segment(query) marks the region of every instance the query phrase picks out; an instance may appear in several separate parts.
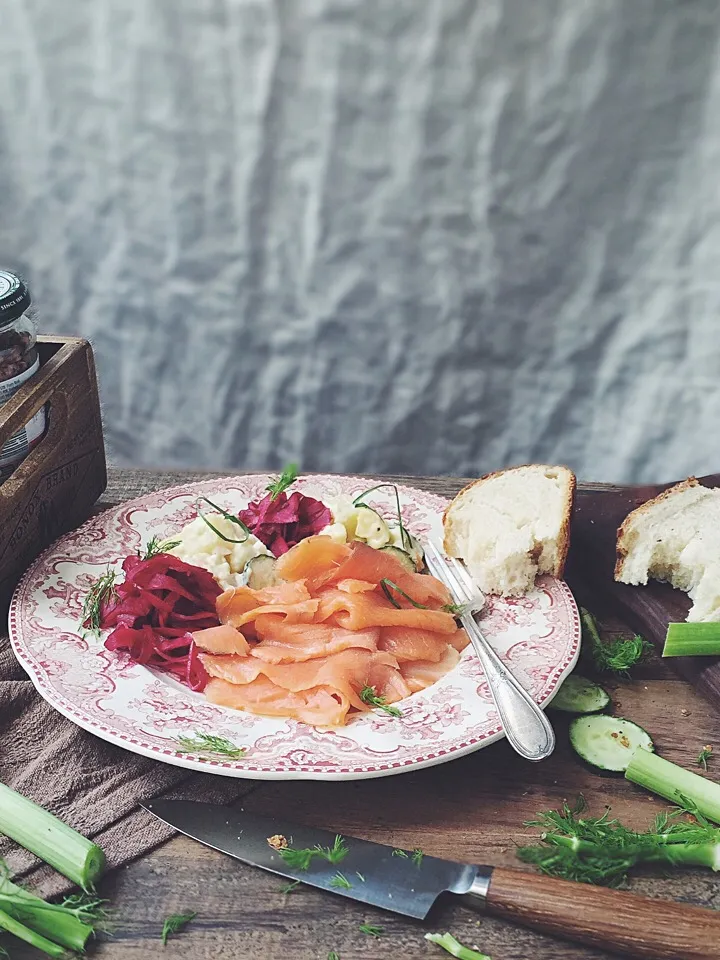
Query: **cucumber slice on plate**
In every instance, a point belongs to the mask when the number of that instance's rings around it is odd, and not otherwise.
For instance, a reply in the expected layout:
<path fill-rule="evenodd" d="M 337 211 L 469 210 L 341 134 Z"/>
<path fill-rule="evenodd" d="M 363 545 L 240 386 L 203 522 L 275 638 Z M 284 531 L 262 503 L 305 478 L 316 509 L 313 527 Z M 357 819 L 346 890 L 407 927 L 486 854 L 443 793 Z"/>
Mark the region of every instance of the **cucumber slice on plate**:
<path fill-rule="evenodd" d="M 400 561 L 406 570 L 411 573 L 417 572 L 416 563 L 408 552 L 398 547 L 392 545 L 388 545 L 380 548 L 380 552 L 385 552 L 391 555 Z"/>
<path fill-rule="evenodd" d="M 549 709 L 553 709 L 576 714 L 593 714 L 605 710 L 610 703 L 610 696 L 601 686 L 581 676 L 572 673 L 563 683 L 560 689 L 549 705 Z"/>
<path fill-rule="evenodd" d="M 276 564 L 276 558 L 268 555 L 259 555 L 248 561 L 245 568 L 245 572 L 247 576 L 247 585 L 252 589 L 262 589 L 276 585 L 278 580 L 275 568 Z"/>
<path fill-rule="evenodd" d="M 569 733 L 571 745 L 578 755 L 590 765 L 602 771 L 617 772 L 625 771 L 636 749 L 640 747 L 653 752 L 653 742 L 646 731 L 630 721 L 601 714 L 576 717 L 570 724 Z"/>

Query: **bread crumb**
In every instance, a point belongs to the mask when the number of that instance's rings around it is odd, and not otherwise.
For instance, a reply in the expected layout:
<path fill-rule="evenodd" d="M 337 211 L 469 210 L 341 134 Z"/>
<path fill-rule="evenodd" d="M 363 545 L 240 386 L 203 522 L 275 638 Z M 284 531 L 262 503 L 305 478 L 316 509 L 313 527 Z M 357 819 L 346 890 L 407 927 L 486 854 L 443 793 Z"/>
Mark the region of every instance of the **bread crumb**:
<path fill-rule="evenodd" d="M 689 717 L 691 714 L 691 712 L 685 708 L 681 709 L 681 715 L 684 717 Z"/>
<path fill-rule="evenodd" d="M 276 850 L 280 850 L 288 848 L 288 841 L 285 836 L 278 834 L 268 838 L 267 837 L 267 842 L 270 847 Z"/>

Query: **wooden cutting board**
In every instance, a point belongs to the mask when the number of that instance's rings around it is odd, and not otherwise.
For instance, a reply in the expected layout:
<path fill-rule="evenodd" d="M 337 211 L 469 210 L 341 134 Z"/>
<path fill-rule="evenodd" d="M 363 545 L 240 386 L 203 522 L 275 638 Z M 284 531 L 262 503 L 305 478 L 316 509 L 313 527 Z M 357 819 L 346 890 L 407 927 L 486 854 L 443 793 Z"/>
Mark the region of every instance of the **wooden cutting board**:
<path fill-rule="evenodd" d="M 603 595 L 604 599 L 616 609 L 620 617 L 654 644 L 658 652 L 662 651 L 668 623 L 685 620 L 690 606 L 687 596 L 665 584 L 653 581 L 646 586 L 631 586 L 614 581 L 615 550 L 617 529 L 629 512 L 647 500 L 673 485 L 619 486 L 600 484 L 583 484 L 578 487 L 573 515 L 571 548 L 568 560 L 567 576 L 571 582 L 576 576 L 592 587 L 593 593 Z M 720 712 L 720 663 L 717 658 L 669 658 L 668 663 L 687 680 Z M 708 487 L 720 487 L 720 474 L 698 478 Z"/>

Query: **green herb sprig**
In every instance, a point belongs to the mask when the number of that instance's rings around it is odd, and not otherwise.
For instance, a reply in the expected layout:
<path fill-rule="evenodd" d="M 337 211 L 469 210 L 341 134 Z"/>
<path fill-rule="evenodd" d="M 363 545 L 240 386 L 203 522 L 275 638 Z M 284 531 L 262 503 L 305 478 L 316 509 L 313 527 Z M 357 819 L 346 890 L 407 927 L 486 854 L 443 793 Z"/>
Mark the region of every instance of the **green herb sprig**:
<path fill-rule="evenodd" d="M 713 749 L 711 745 L 705 745 L 700 751 L 696 761 L 697 765 L 703 767 L 704 771 L 708 772 L 708 762 L 711 757 Z"/>
<path fill-rule="evenodd" d="M 100 636 L 102 613 L 102 607 L 106 601 L 117 596 L 115 585 L 117 574 L 108 567 L 107 571 L 93 582 L 84 600 L 81 616 L 81 625 L 97 637 Z"/>
<path fill-rule="evenodd" d="M 525 825 L 540 827 L 542 845 L 521 847 L 517 850 L 519 858 L 536 866 L 544 873 L 573 881 L 617 887 L 626 883 L 629 870 L 638 863 L 704 866 L 714 870 L 720 869 L 720 828 L 714 827 L 694 808 L 678 808 L 658 816 L 648 832 L 634 832 L 615 819 L 611 819 L 608 810 L 600 817 L 580 816 L 587 810 L 584 798 L 580 797 L 574 807 L 564 804 L 560 811 L 546 811 Z"/>
<path fill-rule="evenodd" d="M 412 862 L 419 868 L 421 867 L 424 857 L 424 852 L 419 848 L 414 848 L 411 858 Z"/>
<path fill-rule="evenodd" d="M 581 607 L 580 612 L 584 635 L 589 640 L 591 658 L 595 667 L 599 672 L 610 673 L 626 678 L 630 677 L 630 670 L 650 653 L 654 646 L 638 634 L 629 639 L 621 637 L 605 642 L 601 638 L 597 623 L 593 615 L 586 609 Z"/>
<path fill-rule="evenodd" d="M 179 540 L 164 541 L 154 535 L 146 545 L 144 554 L 141 552 L 138 554 L 142 560 L 148 560 L 160 554 L 167 553 L 171 550 L 180 545 L 181 541 Z"/>
<path fill-rule="evenodd" d="M 330 886 L 337 889 L 349 890 L 352 889 L 352 884 L 342 873 L 338 872 L 330 881 Z"/>
<path fill-rule="evenodd" d="M 299 880 L 295 880 L 283 887 L 280 892 L 284 894 L 288 894 L 294 891 L 300 885 L 301 881 Z"/>
<path fill-rule="evenodd" d="M 405 850 L 397 848 L 392 851 L 391 857 L 397 857 L 407 859 L 409 858 L 409 854 Z"/>
<path fill-rule="evenodd" d="M 172 934 L 183 930 L 197 915 L 196 911 L 191 913 L 172 915 L 166 918 L 164 922 L 161 935 L 161 939 L 164 946 L 167 944 L 168 937 Z"/>
<path fill-rule="evenodd" d="M 224 737 L 200 732 L 196 732 L 194 738 L 181 736 L 176 739 L 178 753 L 212 754 L 219 755 L 233 759 L 240 759 L 246 755 L 246 748 L 239 747 L 228 739 Z"/>
<path fill-rule="evenodd" d="M 380 585 L 387 599 L 398 609 L 403 609 L 401 605 L 393 594 L 396 593 L 404 598 L 414 607 L 418 609 L 430 609 L 427 606 L 416 601 L 412 598 L 394 582 L 387 578 L 380 579 Z"/>
<path fill-rule="evenodd" d="M 383 936 L 385 932 L 384 927 L 372 924 L 361 924 L 359 927 L 360 931 L 365 934 L 374 938 L 379 938 Z"/>
<path fill-rule="evenodd" d="M 347 844 L 342 836 L 337 834 L 332 847 L 323 847 L 317 844 L 314 848 L 296 849 L 290 846 L 278 850 L 279 855 L 290 868 L 301 871 L 307 871 L 314 859 L 323 859 L 335 866 L 344 860 L 349 851 Z"/>
<path fill-rule="evenodd" d="M 196 501 L 196 507 L 198 515 L 213 532 L 220 538 L 226 542 L 231 543 L 245 543 L 251 534 L 250 529 L 241 521 L 239 517 L 229 513 L 206 497 L 199 497 Z M 207 517 L 203 512 L 200 505 L 202 500 L 210 506 L 226 520 L 240 527 L 245 535 L 239 539 L 230 537 L 222 533 Z"/>
<path fill-rule="evenodd" d="M 387 703 L 387 698 L 383 696 L 378 696 L 374 686 L 366 686 L 360 691 L 359 696 L 363 703 L 381 710 L 391 716 L 398 717 L 402 717 L 402 711 L 398 708 Z"/>
<path fill-rule="evenodd" d="M 298 475 L 298 466 L 294 463 L 289 463 L 283 470 L 279 477 L 265 488 L 271 495 L 271 499 L 274 500 L 294 483 Z"/>

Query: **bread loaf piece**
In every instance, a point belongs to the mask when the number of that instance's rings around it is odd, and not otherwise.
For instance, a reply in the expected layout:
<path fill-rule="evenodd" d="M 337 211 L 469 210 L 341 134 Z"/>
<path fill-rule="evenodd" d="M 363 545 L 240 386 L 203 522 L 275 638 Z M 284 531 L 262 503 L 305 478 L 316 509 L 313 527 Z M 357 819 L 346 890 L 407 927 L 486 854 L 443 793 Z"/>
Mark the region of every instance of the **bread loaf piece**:
<path fill-rule="evenodd" d="M 689 621 L 720 621 L 720 489 L 705 488 L 693 476 L 643 504 L 628 515 L 618 531 L 615 576 L 617 581 L 635 585 L 647 584 L 649 578 L 666 581 L 675 587 L 688 593 L 694 603 L 688 616 Z"/>
<path fill-rule="evenodd" d="M 525 465 L 490 474 L 465 487 L 448 506 L 444 515 L 444 546 L 447 553 L 463 560 L 484 593 L 502 595 L 520 595 L 532 588 L 537 575 L 545 573 L 561 578 L 569 546 L 571 515 L 576 481 L 573 472 L 564 466 Z"/>

